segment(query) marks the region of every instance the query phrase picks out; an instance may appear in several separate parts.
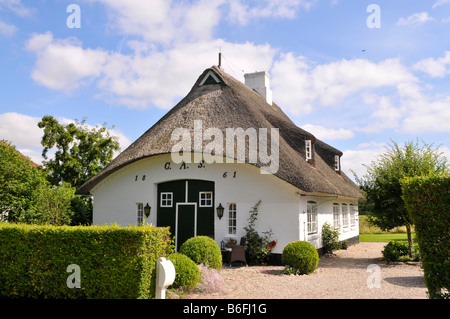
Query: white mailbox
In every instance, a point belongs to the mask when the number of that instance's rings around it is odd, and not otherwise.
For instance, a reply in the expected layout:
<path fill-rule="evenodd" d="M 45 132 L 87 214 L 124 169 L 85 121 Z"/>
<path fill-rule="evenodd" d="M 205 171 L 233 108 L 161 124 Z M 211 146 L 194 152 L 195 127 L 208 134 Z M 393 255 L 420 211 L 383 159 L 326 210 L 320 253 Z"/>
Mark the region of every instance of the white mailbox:
<path fill-rule="evenodd" d="M 172 262 L 163 257 L 157 259 L 156 280 L 156 299 L 165 299 L 165 288 L 170 285 L 174 283 L 176 273 L 175 272 L 175 268 Z"/>

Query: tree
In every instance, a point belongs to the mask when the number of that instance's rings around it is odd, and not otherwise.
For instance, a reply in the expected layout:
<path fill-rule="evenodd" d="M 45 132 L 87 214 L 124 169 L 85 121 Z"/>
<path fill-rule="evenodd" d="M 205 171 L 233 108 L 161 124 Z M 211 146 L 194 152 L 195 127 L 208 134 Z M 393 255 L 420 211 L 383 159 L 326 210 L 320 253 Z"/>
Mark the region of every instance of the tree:
<path fill-rule="evenodd" d="M 365 194 L 367 208 L 370 222 L 384 230 L 388 230 L 398 226 L 406 226 L 408 239 L 410 257 L 412 257 L 413 251 L 413 247 L 411 233 L 411 228 L 412 222 L 406 209 L 402 196 L 402 190 L 400 180 L 403 178 L 424 175 L 431 173 L 436 173 L 445 171 L 447 167 L 447 160 L 438 149 L 423 142 L 420 146 L 418 141 L 405 143 L 404 147 L 400 147 L 396 142 L 392 141 L 393 145 L 388 145 L 386 153 L 378 157 L 377 161 L 373 161 L 367 166 L 367 172 L 362 178 L 358 178 L 355 173 L 355 178 L 358 183 Z"/>
<path fill-rule="evenodd" d="M 80 123 L 76 122 L 65 125 L 59 123 L 54 117 L 46 115 L 42 119 L 37 125 L 45 130 L 41 142 L 44 147 L 42 154 L 45 160 L 43 163 L 48 174 L 48 179 L 54 186 L 64 182 L 70 183 L 74 187 L 78 188 L 89 179 L 95 175 L 112 160 L 115 151 L 119 150 L 118 138 L 110 135 L 109 129 L 104 126 L 97 126 L 93 128 L 89 128 L 85 123 L 85 119 Z M 47 153 L 51 148 L 57 148 L 53 159 L 48 159 Z"/>
<path fill-rule="evenodd" d="M 91 128 L 85 124 L 85 119 L 80 123 L 77 121 L 65 125 L 58 122 L 54 117 L 46 115 L 42 119 L 37 125 L 45 130 L 41 142 L 44 147 L 42 154 L 45 160 L 43 162 L 47 175 L 47 179 L 54 185 L 60 185 L 65 182 L 76 188 L 79 187 L 96 174 L 112 160 L 115 151 L 119 150 L 118 138 L 110 135 L 109 129 L 104 125 Z M 90 224 L 92 220 L 92 200 L 90 196 L 75 196 L 72 201 L 72 208 L 76 214 L 72 217 L 73 224 Z M 47 155 L 50 149 L 57 148 L 53 158 L 49 159 Z"/>
<path fill-rule="evenodd" d="M 44 172 L 41 167 L 32 162 L 30 159 L 24 156 L 12 145 L 6 141 L 0 141 L 0 220 L 11 222 L 35 223 L 39 224 L 46 223 L 58 225 L 69 223 L 72 212 L 70 208 L 70 204 L 74 194 L 74 189 L 69 185 L 53 186 L 46 180 Z"/>

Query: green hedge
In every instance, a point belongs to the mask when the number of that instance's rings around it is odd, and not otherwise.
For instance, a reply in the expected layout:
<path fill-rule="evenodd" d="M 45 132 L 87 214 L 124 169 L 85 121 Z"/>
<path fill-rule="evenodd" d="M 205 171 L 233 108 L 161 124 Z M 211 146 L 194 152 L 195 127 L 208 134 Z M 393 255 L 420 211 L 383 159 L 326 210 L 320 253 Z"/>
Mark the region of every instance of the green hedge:
<path fill-rule="evenodd" d="M 449 298 L 450 284 L 450 175 L 447 171 L 447 174 L 407 178 L 402 180 L 403 197 L 407 209 L 415 226 L 424 271 L 425 283 L 428 289 L 429 298 Z"/>
<path fill-rule="evenodd" d="M 155 273 L 156 259 L 162 256 L 168 256 L 173 250 L 168 228 L 159 228 L 151 226 L 137 226 L 123 227 L 115 225 L 107 226 L 63 226 L 11 224 L 0 223 L 0 296 L 7 297 L 46 298 L 134 298 L 152 298 L 155 294 Z M 67 267 L 72 264 L 78 265 L 80 269 L 80 288 L 69 288 L 67 284 L 68 277 L 76 273 L 67 272 Z"/>

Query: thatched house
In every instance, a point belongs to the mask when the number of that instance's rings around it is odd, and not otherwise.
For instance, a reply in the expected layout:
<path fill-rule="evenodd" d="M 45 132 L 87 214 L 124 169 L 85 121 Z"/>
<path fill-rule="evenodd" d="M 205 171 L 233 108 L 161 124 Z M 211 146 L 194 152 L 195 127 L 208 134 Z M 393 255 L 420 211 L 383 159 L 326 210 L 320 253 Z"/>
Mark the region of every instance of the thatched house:
<path fill-rule="evenodd" d="M 231 238 L 239 240 L 245 234 L 244 227 L 248 225 L 249 212 L 256 202 L 262 200 L 256 225 L 260 233 L 271 230 L 277 244 L 272 252 L 281 253 L 285 245 L 294 240 L 304 240 L 313 243 L 318 250 L 322 245 L 320 236 L 323 224 L 327 222 L 340 228 L 342 240 L 358 241 L 357 203 L 361 195 L 358 188 L 341 170 L 340 159 L 342 152 L 317 139 L 311 134 L 296 126 L 272 100 L 267 72 L 261 72 L 245 75 L 246 85 L 230 76 L 217 66 L 213 66 L 202 73 L 186 97 L 99 173 L 77 190 L 78 194 L 92 194 L 94 198 L 94 224 L 115 223 L 124 225 L 140 223 L 144 220 L 158 226 L 170 226 L 178 247 L 189 237 L 200 235 L 210 236 L 220 243 Z M 146 207 L 151 209 L 149 216 L 145 216 Z M 219 215 L 221 206 L 224 210 L 223 217 Z"/>

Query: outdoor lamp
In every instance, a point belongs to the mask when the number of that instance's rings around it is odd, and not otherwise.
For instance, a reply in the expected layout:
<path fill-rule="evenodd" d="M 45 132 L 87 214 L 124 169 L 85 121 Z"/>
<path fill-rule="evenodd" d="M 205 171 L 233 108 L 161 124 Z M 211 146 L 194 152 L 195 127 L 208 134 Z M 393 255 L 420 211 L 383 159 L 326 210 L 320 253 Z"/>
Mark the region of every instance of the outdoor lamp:
<path fill-rule="evenodd" d="M 216 207 L 217 212 L 217 216 L 219 217 L 220 220 L 223 216 L 224 212 L 224 207 L 222 207 L 221 202 L 217 208 Z"/>
<path fill-rule="evenodd" d="M 144 208 L 144 213 L 147 219 L 149 217 L 151 210 L 151 206 L 149 206 L 148 202 Z"/>

